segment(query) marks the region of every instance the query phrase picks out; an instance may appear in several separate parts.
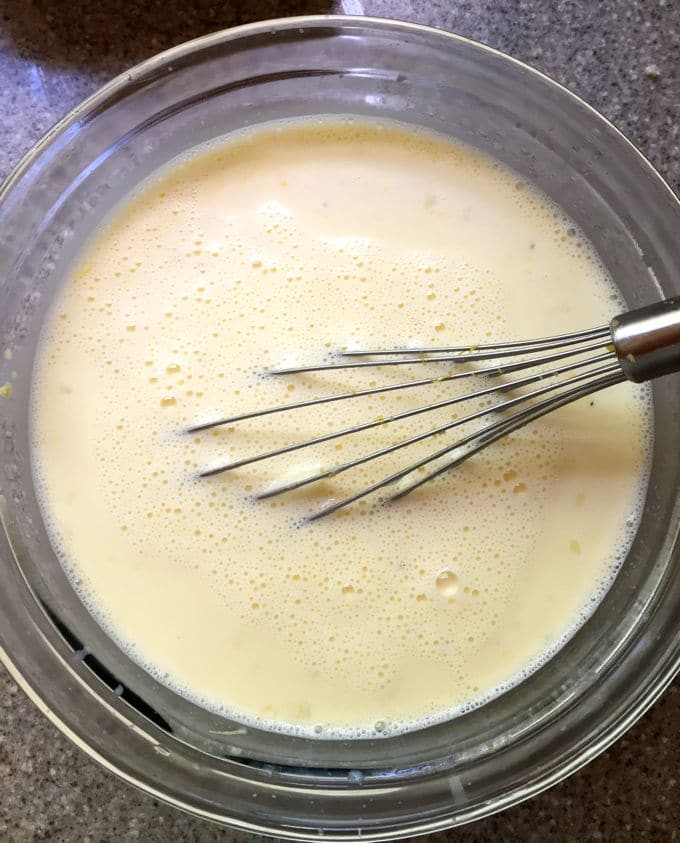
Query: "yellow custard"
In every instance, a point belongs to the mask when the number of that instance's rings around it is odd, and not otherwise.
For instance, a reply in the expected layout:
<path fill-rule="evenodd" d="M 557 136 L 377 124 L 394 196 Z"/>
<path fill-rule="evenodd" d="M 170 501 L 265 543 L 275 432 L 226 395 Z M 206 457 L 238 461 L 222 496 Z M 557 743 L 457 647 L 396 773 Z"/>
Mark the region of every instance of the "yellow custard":
<path fill-rule="evenodd" d="M 496 695 L 545 660 L 587 616 L 608 586 L 634 535 L 643 502 L 651 443 L 649 391 L 627 383 L 578 402 L 525 428 L 393 505 L 372 497 L 309 525 L 303 517 L 330 499 L 344 497 L 462 436 L 457 429 L 280 498 L 256 502 L 252 495 L 271 484 L 335 465 L 439 425 L 466 411 L 457 405 L 201 480 L 199 470 L 455 395 L 471 385 L 443 383 L 254 419 L 200 434 L 186 434 L 188 425 L 310 397 L 448 373 L 446 364 L 263 377 L 265 369 L 322 361 L 336 348 L 455 344 L 521 339 L 601 325 L 624 305 L 583 235 L 548 199 L 495 161 L 446 139 L 394 125 L 329 120 L 274 125 L 203 148 L 166 167 L 123 203 L 83 250 L 45 328 L 34 380 L 33 456 L 42 506 L 56 550 L 85 604 L 128 653 L 162 681 L 211 710 L 269 729 L 318 737 L 393 734 L 443 720 Z"/>

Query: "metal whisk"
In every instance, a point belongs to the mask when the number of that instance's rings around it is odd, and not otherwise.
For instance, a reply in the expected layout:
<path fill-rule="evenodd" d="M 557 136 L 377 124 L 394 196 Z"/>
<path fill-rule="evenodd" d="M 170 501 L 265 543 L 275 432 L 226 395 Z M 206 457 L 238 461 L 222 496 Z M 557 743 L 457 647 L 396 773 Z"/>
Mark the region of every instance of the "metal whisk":
<path fill-rule="evenodd" d="M 268 371 L 271 376 L 338 370 L 434 363 L 467 364 L 490 361 L 489 365 L 422 379 L 346 392 L 223 418 L 190 427 L 192 433 L 267 415 L 395 391 L 481 376 L 495 379 L 521 372 L 520 376 L 475 391 L 397 413 L 205 470 L 200 476 L 207 477 L 335 439 L 467 401 L 511 392 L 538 383 L 538 388 L 526 391 L 365 455 L 317 473 L 271 488 L 255 496 L 259 499 L 273 497 L 332 477 L 372 460 L 492 414 L 501 414 L 500 418 L 342 500 L 334 501 L 308 517 L 311 521 L 327 515 L 418 472 L 387 499 L 397 499 L 461 463 L 499 439 L 562 406 L 623 381 L 642 382 L 680 370 L 680 296 L 619 315 L 602 327 L 534 340 L 466 346 L 349 351 L 339 353 L 332 363 Z"/>

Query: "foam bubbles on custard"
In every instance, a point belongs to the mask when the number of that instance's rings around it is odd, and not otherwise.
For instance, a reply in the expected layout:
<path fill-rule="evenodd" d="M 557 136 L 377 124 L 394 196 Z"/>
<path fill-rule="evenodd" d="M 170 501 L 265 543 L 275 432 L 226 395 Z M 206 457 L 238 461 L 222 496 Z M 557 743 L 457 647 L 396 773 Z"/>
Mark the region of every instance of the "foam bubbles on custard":
<path fill-rule="evenodd" d="M 257 492 L 310 476 L 493 405 L 490 396 L 389 423 L 396 414 L 489 385 L 482 375 L 459 382 L 435 380 L 450 372 L 446 363 L 310 375 L 267 375 L 268 370 L 327 360 L 339 349 L 410 347 L 519 339 L 581 328 L 606 321 L 623 304 L 586 240 L 562 213 L 514 174 L 476 153 L 421 132 L 343 122 L 304 124 L 262 130 L 186 156 L 142 187 L 89 245 L 59 298 L 45 332 L 34 392 L 36 475 L 52 540 L 83 601 L 124 649 L 157 679 L 211 710 L 275 731 L 319 737 L 386 736 L 432 724 L 480 705 L 522 679 L 554 653 L 592 611 L 610 584 L 634 536 L 643 500 L 651 436 L 649 389 L 623 385 L 530 425 L 389 507 L 376 495 L 310 525 L 304 515 L 353 493 L 461 437 L 461 427 L 276 498 L 254 501 Z M 536 634 L 517 641 L 517 654 L 503 652 L 503 638 L 533 605 L 522 602 L 542 570 L 533 557 L 546 539 L 546 523 L 565 532 L 541 562 L 576 571 L 557 600 L 547 582 L 540 598 L 558 605 L 535 615 Z M 435 383 L 244 421 L 190 435 L 189 425 L 268 406 L 427 378 Z M 381 421 L 370 430 L 209 478 L 196 477 L 201 470 L 369 421 Z M 586 459 L 601 472 L 617 470 L 610 500 L 597 499 L 606 484 L 586 472 Z M 215 636 L 225 639 L 224 664 L 200 664 Z M 614 468 L 609 450 L 630 455 Z M 348 691 L 341 708 L 335 688 Z"/>

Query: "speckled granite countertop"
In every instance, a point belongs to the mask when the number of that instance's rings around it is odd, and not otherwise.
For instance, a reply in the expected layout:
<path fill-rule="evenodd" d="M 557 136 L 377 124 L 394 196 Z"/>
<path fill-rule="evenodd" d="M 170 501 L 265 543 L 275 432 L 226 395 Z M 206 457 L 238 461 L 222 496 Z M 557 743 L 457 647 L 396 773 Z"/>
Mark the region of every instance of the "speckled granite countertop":
<path fill-rule="evenodd" d="M 680 190 L 680 2 L 676 0 L 481 0 L 450 2 L 446 0 L 249 0 L 180 2 L 176 0 L 68 0 L 0 0 L 0 177 L 5 175 L 23 152 L 58 118 L 112 75 L 158 51 L 198 35 L 251 20 L 310 13 L 361 13 L 405 19 L 438 26 L 482 41 L 530 63 L 585 97 L 640 147 L 676 190 Z M 179 841 L 244 840 L 239 836 L 166 807 L 118 782 L 75 749 L 35 710 L 0 667 L 0 840 L 108 840 Z M 562 784 L 527 803 L 463 829 L 436 836 L 433 840 L 680 840 L 680 684 L 676 683 L 643 719 L 610 750 Z"/>

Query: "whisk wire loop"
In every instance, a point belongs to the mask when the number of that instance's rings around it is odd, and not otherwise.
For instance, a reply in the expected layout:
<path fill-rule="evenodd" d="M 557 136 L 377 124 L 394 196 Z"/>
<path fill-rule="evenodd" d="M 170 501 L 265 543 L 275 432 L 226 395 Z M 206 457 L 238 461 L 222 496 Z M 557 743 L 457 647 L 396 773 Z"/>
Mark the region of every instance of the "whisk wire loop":
<path fill-rule="evenodd" d="M 494 383 L 471 392 L 413 408 L 248 457 L 208 468 L 199 476 L 209 477 L 302 449 L 462 403 L 510 393 L 546 381 L 537 388 L 478 409 L 453 420 L 316 473 L 261 491 L 257 499 L 274 497 L 329 478 L 412 445 L 494 414 L 502 417 L 483 426 L 341 500 L 332 502 L 307 518 L 314 521 L 414 475 L 387 499 L 396 500 L 457 466 L 495 442 L 547 414 L 581 398 L 627 380 L 639 382 L 680 371 L 680 297 L 672 298 L 616 316 L 608 325 L 539 339 L 444 347 L 359 350 L 342 350 L 330 362 L 271 370 L 265 374 L 275 376 L 424 364 L 448 364 L 454 368 L 441 375 L 354 390 L 234 415 L 194 425 L 187 432 L 197 432 L 260 417 L 351 399 L 473 378 L 494 379 Z M 454 371 L 459 365 L 501 360 L 489 366 Z M 510 381 L 502 381 L 503 376 L 526 373 Z"/>

